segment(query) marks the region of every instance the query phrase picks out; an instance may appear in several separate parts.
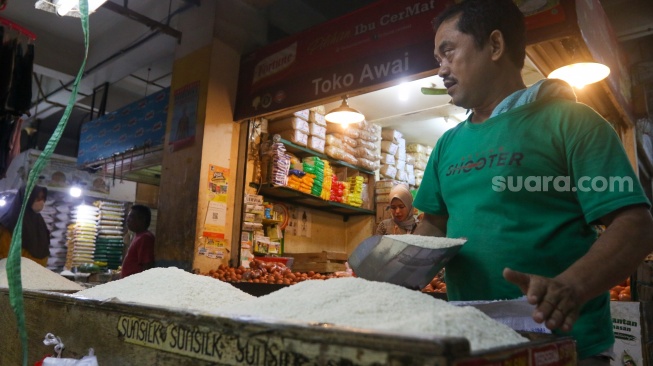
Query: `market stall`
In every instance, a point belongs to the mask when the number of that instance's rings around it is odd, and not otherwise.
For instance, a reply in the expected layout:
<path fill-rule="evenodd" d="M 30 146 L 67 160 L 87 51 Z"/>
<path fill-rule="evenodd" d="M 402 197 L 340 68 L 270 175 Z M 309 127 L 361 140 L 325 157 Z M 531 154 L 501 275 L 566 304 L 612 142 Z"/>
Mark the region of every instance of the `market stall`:
<path fill-rule="evenodd" d="M 432 72 L 416 51 L 422 46 L 417 36 L 402 48 L 393 49 L 392 39 L 387 39 L 385 45 L 391 50 L 379 56 L 363 37 L 358 25 L 353 36 L 334 39 L 306 52 L 301 36 L 291 38 L 244 58 L 241 64 L 241 78 L 235 118 L 241 120 L 248 118 L 248 162 L 239 258 L 231 263 L 232 268 L 240 265 L 247 267 L 252 259 L 293 261 L 304 256 L 319 257 L 319 253 L 340 253 L 346 255 L 366 236 L 371 235 L 374 225 L 387 216 L 388 191 L 400 181 L 414 188 L 418 186 L 434 142 L 412 141 L 404 136 L 401 125 L 408 116 L 408 111 L 394 111 L 378 119 L 370 118 L 377 109 L 388 109 L 388 105 L 377 105 L 366 109 L 354 102 L 355 98 L 387 86 L 418 79 Z M 546 25 L 556 28 L 557 36 L 575 34 L 573 7 L 559 5 L 556 10 L 531 17 L 532 44 L 546 40 Z M 331 104 L 334 100 L 348 97 L 349 103 L 368 117 L 364 122 L 350 124 L 346 131 L 328 123 L 321 125 L 323 116 L 336 106 Z M 358 191 L 367 193 L 359 207 L 357 200 L 331 201 L 334 189 L 344 182 L 346 194 L 351 194 L 352 177 L 360 177 L 366 188 Z M 357 14 L 359 23 L 377 25 L 374 19 L 361 12 Z M 448 115 L 438 115 L 445 123 L 461 121 L 465 118 L 450 118 L 456 114 L 448 110 Z M 378 84 L 371 81 L 370 70 L 393 70 L 382 75 L 376 74 Z M 307 37 L 315 39 L 323 29 L 313 28 Z M 314 261 L 313 268 L 322 268 L 321 272 L 336 272 Z M 347 28 L 347 19 L 328 26 Z M 268 214 L 265 207 L 279 208 L 280 214 Z M 393 12 L 380 6 L 375 15 Z M 629 121 L 611 120 L 616 125 L 622 127 Z M 319 58 L 322 50 L 330 53 L 329 57 Z M 400 59 L 397 49 L 401 49 L 406 59 Z M 354 230 L 349 226 L 352 218 L 356 220 Z M 533 68 L 535 78 L 544 78 Z M 326 259 L 326 264 L 337 264 L 335 260 Z M 355 210 L 356 206 L 373 212 Z M 364 44 L 355 50 L 352 44 Z M 361 139 L 362 132 L 371 134 Z M 313 215 L 320 215 L 318 219 L 310 220 Z M 464 161 L 457 169 L 465 169 Z M 344 224 L 334 222 L 341 217 Z"/>
<path fill-rule="evenodd" d="M 228 169 L 210 164 L 207 185 L 210 195 L 200 220 L 204 225 L 200 245 L 193 249 L 194 266 L 209 281 L 274 285 L 277 292 L 304 282 L 336 277 L 346 269 L 345 263 L 354 246 L 370 235 L 378 222 L 387 217 L 388 189 L 401 182 L 417 188 L 433 145 L 411 139 L 398 127 L 370 120 L 351 125 L 345 129 L 325 123 L 324 116 L 332 107 L 324 107 L 348 90 L 358 94 L 406 79 L 413 80 L 433 73 L 433 63 L 414 55 L 431 55 L 432 42 L 429 30 L 412 28 L 411 34 L 429 34 L 390 52 L 373 53 L 374 47 L 357 47 L 356 54 L 365 56 L 351 63 L 360 79 L 331 67 L 342 63 L 342 59 L 323 57 L 325 64 L 312 65 L 322 69 L 293 77 L 274 68 L 295 57 L 293 44 L 274 45 L 278 60 L 250 60 L 258 71 L 252 84 L 280 72 L 283 78 L 282 92 L 265 83 L 263 89 L 248 90 L 239 98 L 236 119 L 247 120 L 247 169 L 242 176 L 246 189 L 242 201 L 243 210 L 232 213 L 240 223 L 238 251 L 229 252 L 225 239 L 227 203 Z M 529 334 L 529 343 L 472 351 L 469 340 L 455 337 L 418 336 L 315 322 L 293 323 L 242 316 L 225 316 L 181 309 L 176 305 L 158 306 L 67 297 L 61 294 L 27 291 L 25 297 L 30 359 L 35 361 L 50 351 L 40 343 L 46 331 L 58 335 L 68 344 L 69 357 L 81 357 L 92 347 L 100 359 L 110 364 L 280 364 L 293 363 L 326 364 L 416 364 L 451 365 L 517 364 L 528 365 L 571 365 L 576 363 L 575 345 L 571 339 Z M 80 234 L 79 243 L 92 238 L 94 245 L 82 245 L 80 260 L 89 260 L 87 252 L 97 250 L 101 231 L 105 230 L 103 259 L 114 259 L 109 251 L 118 232 L 120 206 L 99 203 L 84 223 L 100 225 L 73 233 Z M 389 35 L 408 29 L 402 20 L 426 24 L 440 8 L 426 3 L 411 15 L 403 5 L 394 9 L 390 2 L 381 2 L 386 8 L 376 9 L 373 19 L 393 19 Z M 17 337 L 5 346 L 11 351 L 1 354 L 0 363 L 14 364 L 21 356 Z M 0 289 L 0 311 L 11 312 L 6 291 Z M 435 278 L 424 290 L 441 290 L 446 286 Z M 16 333 L 14 319 L 5 319 L 4 329 Z M 356 36 L 364 33 L 375 20 L 371 20 L 364 26 L 356 25 Z M 104 206 L 111 207 L 104 223 L 101 211 Z M 172 151 L 186 147 L 182 144 L 170 147 Z M 328 41 L 319 46 L 330 52 Z M 311 83 L 302 91 L 301 80 Z M 111 162 L 114 175 L 117 171 L 115 162 Z M 341 80 L 347 88 L 337 88 Z M 372 109 L 362 111 L 371 116 Z M 377 70 L 393 70 L 385 74 Z"/>
<path fill-rule="evenodd" d="M 126 232 L 124 225 L 124 217 L 129 206 L 135 199 L 136 184 L 132 182 L 113 182 L 107 175 L 100 172 L 96 173 L 78 169 L 74 158 L 58 155 L 53 155 L 43 170 L 36 184 L 48 189 L 48 196 L 41 214 L 50 233 L 50 253 L 46 267 L 58 273 L 64 270 L 70 271 L 81 266 L 93 267 L 97 270 L 116 270 L 120 265 L 123 249 L 123 236 Z M 28 173 L 32 169 L 41 152 L 36 150 L 27 150 L 19 155 L 9 167 L 9 178 L 0 181 L 3 187 L 0 192 L 7 192 L 7 196 L 26 182 Z M 11 199 L 7 199 L 5 205 L 11 203 Z M 97 254 L 95 245 L 99 244 Z M 101 266 L 94 265 L 97 261 Z M 109 251 L 108 245 L 113 245 Z"/>
<path fill-rule="evenodd" d="M 306 256 L 317 258 L 322 252 L 345 258 L 366 237 L 372 234 L 380 221 L 390 217 L 388 195 L 393 186 L 405 182 L 413 191 L 419 187 L 428 158 L 439 135 L 466 118 L 467 111 L 452 106 L 439 81 L 434 76 L 436 66 L 432 59 L 432 32 L 429 21 L 441 10 L 440 4 L 428 3 L 412 8 L 404 2 L 382 2 L 267 46 L 242 58 L 234 119 L 248 124 L 244 208 L 241 214 L 240 246 L 231 255 L 230 267 L 247 266 L 252 259 L 293 261 Z M 537 8 L 523 7 L 526 17 L 528 52 L 523 78 L 528 86 L 545 77 L 541 72 L 568 62 L 569 50 L 561 51 L 560 58 L 543 65 L 541 49 L 554 48 L 561 37 L 575 40 L 587 32 L 610 36 L 604 29 L 590 30 L 587 24 L 588 5 L 571 2 L 550 2 Z M 607 103 L 597 83 L 578 95 L 580 99 L 601 111 L 619 129 L 627 129 L 631 119 L 612 118 L 615 109 L 629 109 L 629 102 L 617 98 Z M 363 121 L 343 127 L 335 123 L 326 123 L 325 115 L 338 107 L 340 98 L 366 117 Z M 344 270 L 344 260 L 324 259 L 307 268 L 326 274 Z M 417 106 L 406 91 L 413 89 L 430 100 Z M 595 40 L 587 44 L 581 41 L 576 48 L 578 52 L 595 49 L 600 44 Z M 623 62 L 617 55 L 610 58 L 616 68 Z M 331 36 L 341 29 L 353 29 L 340 37 Z M 218 267 L 205 266 L 199 269 L 203 274 Z M 386 97 L 395 93 L 401 97 L 392 99 Z M 371 97 L 385 92 L 385 98 Z M 464 169 L 465 161 L 455 169 Z M 380 36 L 369 38 L 370 32 Z"/>

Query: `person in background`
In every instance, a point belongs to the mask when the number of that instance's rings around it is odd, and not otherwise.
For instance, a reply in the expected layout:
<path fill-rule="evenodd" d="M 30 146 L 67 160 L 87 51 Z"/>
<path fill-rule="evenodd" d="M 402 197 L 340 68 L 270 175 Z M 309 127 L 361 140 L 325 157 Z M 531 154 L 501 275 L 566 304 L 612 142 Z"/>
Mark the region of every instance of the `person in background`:
<path fill-rule="evenodd" d="M 134 205 L 128 214 L 126 221 L 128 229 L 135 234 L 132 240 L 122 263 L 121 279 L 131 275 L 142 272 L 153 267 L 155 259 L 154 251 L 155 241 L 155 236 L 148 230 L 151 219 L 151 212 L 148 207 L 141 205 Z"/>
<path fill-rule="evenodd" d="M 394 235 L 411 234 L 417 225 L 413 212 L 413 197 L 405 184 L 398 184 L 391 189 L 390 194 L 390 205 L 387 209 L 391 210 L 392 218 L 386 219 L 380 222 L 377 228 L 375 235 Z"/>
<path fill-rule="evenodd" d="M 22 234 L 22 250 L 21 255 L 34 261 L 46 267 L 49 254 L 50 233 L 44 220 L 40 213 L 43 209 L 47 198 L 47 188 L 38 186 L 34 186 L 28 200 L 23 219 Z M 20 212 L 25 196 L 26 187 L 22 186 L 18 191 L 11 204 L 11 205 L 0 219 L 0 258 L 7 258 L 10 248 L 13 232 L 18 222 Z"/>
<path fill-rule="evenodd" d="M 514 299 L 526 294 L 526 300 L 534 306 L 533 319 L 558 334 L 574 336 L 580 365 L 609 365 L 614 340 L 608 290 L 631 275 L 653 247 L 653 219 L 649 211 L 650 205 L 633 170 L 618 136 L 610 124 L 588 106 L 577 103 L 573 89 L 561 80 L 542 80 L 527 89 L 522 79 L 526 41 L 524 16 L 512 0 L 466 0 L 443 10 L 434 21 L 434 54 L 439 66 L 438 73 L 455 105 L 471 110 L 467 120 L 447 132 L 437 141 L 415 199 L 415 206 L 426 214 L 413 234 L 467 239 L 460 252 L 446 265 L 447 298 L 454 301 Z M 593 226 L 598 222 L 608 227 L 599 238 Z M 603 182 L 620 182 L 605 188 Z"/>

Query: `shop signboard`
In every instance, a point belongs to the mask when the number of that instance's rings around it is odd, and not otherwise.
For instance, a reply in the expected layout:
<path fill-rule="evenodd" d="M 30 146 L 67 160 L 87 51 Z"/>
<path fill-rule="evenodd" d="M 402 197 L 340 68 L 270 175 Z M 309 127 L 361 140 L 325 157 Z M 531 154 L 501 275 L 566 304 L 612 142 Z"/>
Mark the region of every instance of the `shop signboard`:
<path fill-rule="evenodd" d="M 433 56 L 433 41 L 434 33 L 431 22 L 452 0 L 381 0 L 344 16 L 327 22 L 286 38 L 247 55 L 241 59 L 238 91 L 234 119 L 236 121 L 256 116 L 264 115 L 321 100 L 333 99 L 353 92 L 370 91 L 381 86 L 406 80 L 422 75 L 434 74 L 437 66 Z M 529 30 L 541 29 L 568 22 L 559 0 L 550 0 L 543 3 L 524 0 L 519 2 L 522 10 L 526 15 L 526 23 Z"/>
<path fill-rule="evenodd" d="M 78 166 L 82 167 L 95 162 L 110 158 L 116 154 L 120 154 L 135 149 L 160 146 L 164 145 L 169 97 L 169 87 L 131 104 L 93 120 L 83 124 L 81 130 L 77 162 Z"/>
<path fill-rule="evenodd" d="M 372 86 L 434 70 L 437 66 L 433 56 L 433 32 L 430 21 L 445 7 L 447 1 L 384 0 L 282 40 L 242 58 L 235 121 L 321 99 L 345 94 L 351 91 Z"/>

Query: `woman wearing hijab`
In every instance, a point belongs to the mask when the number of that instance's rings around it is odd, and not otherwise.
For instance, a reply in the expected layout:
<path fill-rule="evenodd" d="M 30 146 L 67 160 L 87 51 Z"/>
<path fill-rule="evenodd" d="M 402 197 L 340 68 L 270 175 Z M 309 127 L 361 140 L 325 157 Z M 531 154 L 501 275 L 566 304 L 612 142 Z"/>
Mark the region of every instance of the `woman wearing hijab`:
<path fill-rule="evenodd" d="M 390 192 L 390 206 L 387 208 L 390 209 L 392 214 L 392 218 L 384 220 L 378 225 L 375 235 L 390 235 L 411 234 L 414 230 L 417 224 L 413 214 L 413 198 L 407 187 L 403 184 L 395 185 Z"/>
<path fill-rule="evenodd" d="M 46 267 L 49 251 L 50 233 L 40 213 L 44 207 L 47 196 L 47 189 L 44 187 L 34 186 L 25 208 L 22 231 L 22 256 L 30 259 Z M 6 258 L 8 255 L 13 232 L 17 224 L 21 208 L 24 200 L 26 187 L 22 186 L 19 190 L 6 213 L 0 217 L 0 258 Z"/>

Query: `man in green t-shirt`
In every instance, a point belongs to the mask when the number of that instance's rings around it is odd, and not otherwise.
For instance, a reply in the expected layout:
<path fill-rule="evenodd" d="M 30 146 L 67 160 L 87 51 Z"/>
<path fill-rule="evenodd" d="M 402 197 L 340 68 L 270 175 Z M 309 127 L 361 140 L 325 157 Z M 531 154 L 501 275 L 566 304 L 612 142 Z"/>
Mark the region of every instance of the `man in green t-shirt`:
<path fill-rule="evenodd" d="M 434 20 L 435 38 L 435 56 L 440 65 L 439 72 L 454 103 L 472 111 L 468 119 L 440 137 L 432 154 L 413 205 L 426 214 L 414 234 L 468 238 L 460 253 L 446 265 L 447 294 L 451 300 L 484 300 L 517 298 L 525 294 L 528 301 L 536 306 L 532 317 L 557 333 L 572 335 L 576 340 L 581 364 L 606 364 L 614 342 L 607 290 L 629 276 L 648 253 L 653 252 L 653 220 L 649 211 L 650 204 L 645 196 L 616 133 L 604 119 L 589 107 L 576 102 L 573 90 L 561 80 L 547 80 L 526 88 L 521 76 L 525 55 L 525 28 L 523 15 L 511 0 L 466 0 L 447 9 Z M 594 228 L 597 223 L 608 228 L 599 238 Z"/>

